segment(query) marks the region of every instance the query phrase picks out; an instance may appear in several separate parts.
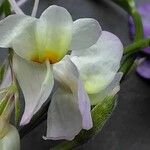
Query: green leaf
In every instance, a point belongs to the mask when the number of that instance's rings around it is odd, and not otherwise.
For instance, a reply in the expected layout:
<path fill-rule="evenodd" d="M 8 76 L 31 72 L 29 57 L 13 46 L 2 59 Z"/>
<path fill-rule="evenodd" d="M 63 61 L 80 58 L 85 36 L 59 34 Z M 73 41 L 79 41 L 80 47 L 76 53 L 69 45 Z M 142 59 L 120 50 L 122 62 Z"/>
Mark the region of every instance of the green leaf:
<path fill-rule="evenodd" d="M 76 136 L 74 140 L 69 142 L 69 141 L 64 142 L 60 144 L 53 148 L 50 149 L 53 150 L 70 150 L 86 142 L 91 138 L 101 131 L 102 128 L 112 113 L 116 104 L 116 97 L 108 97 L 106 98 L 98 104 L 92 109 L 93 126 L 94 127 L 90 130 L 86 131 L 87 130 L 83 130 L 79 133 L 80 134 Z"/>

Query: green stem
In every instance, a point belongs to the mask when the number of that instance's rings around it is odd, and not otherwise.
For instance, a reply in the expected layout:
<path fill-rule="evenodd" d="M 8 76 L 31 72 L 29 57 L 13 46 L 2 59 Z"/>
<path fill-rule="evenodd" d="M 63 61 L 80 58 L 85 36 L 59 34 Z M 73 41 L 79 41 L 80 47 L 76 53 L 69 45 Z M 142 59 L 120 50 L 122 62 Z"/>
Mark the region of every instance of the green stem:
<path fill-rule="evenodd" d="M 135 35 L 134 40 L 135 42 L 139 40 L 143 39 L 143 34 L 144 36 L 143 30 L 143 26 L 141 17 L 135 6 L 134 0 L 125 0 L 127 1 L 121 0 L 113 0 L 113 1 L 121 6 L 125 10 L 129 13 L 128 14 L 132 16 L 135 27 Z M 129 71 L 132 67 L 136 58 L 134 55 L 135 55 L 135 53 L 131 53 L 133 54 L 129 56 L 130 55 L 126 56 L 126 57 L 121 65 L 120 70 L 121 71 L 123 71 L 125 77 L 126 73 L 127 75 Z M 131 50 L 131 47 L 126 50 L 125 48 L 125 52 Z M 137 49 L 136 52 L 137 52 L 141 49 Z"/>
<path fill-rule="evenodd" d="M 139 13 L 136 9 L 135 7 L 131 12 L 130 16 L 131 15 L 132 16 L 135 27 L 135 34 L 134 41 L 136 41 L 142 39 L 143 39 L 144 35 L 143 30 L 143 26 L 141 17 Z"/>
<path fill-rule="evenodd" d="M 127 46 L 124 50 L 124 55 L 130 55 L 135 53 L 139 51 L 139 49 L 142 49 L 150 46 L 150 38 L 146 38 L 148 39 L 143 39 L 133 43 Z"/>
<path fill-rule="evenodd" d="M 146 38 L 148 39 L 143 39 L 133 43 L 133 44 L 128 45 L 124 50 L 124 54 L 126 57 L 123 62 L 121 66 L 120 71 L 124 73 L 125 74 L 127 74 L 129 71 L 131 67 L 134 63 L 136 57 L 133 55 L 139 51 L 139 49 L 142 49 L 150 46 L 150 38 Z"/>
<path fill-rule="evenodd" d="M 115 106 L 116 102 L 116 98 L 114 97 L 107 97 L 93 108 L 91 114 L 92 114 L 93 122 L 93 128 L 87 131 L 86 130 L 82 130 L 79 134 L 79 135 L 76 136 L 74 140 L 69 142 L 67 141 L 61 143 L 55 147 L 50 149 L 51 150 L 70 150 L 80 145 L 85 143 L 94 136 L 100 131 L 107 120 L 110 116 Z"/>

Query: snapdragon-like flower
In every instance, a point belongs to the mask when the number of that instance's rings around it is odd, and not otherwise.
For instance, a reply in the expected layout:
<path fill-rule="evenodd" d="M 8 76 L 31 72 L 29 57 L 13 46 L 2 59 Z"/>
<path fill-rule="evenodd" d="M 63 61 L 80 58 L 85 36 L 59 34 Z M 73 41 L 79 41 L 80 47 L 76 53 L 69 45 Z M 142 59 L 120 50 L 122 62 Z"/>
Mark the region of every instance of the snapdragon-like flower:
<path fill-rule="evenodd" d="M 149 15 L 150 9 L 150 3 L 146 2 L 148 3 L 145 3 L 141 5 L 138 6 L 138 10 L 142 18 L 143 27 L 144 31 L 144 36 L 145 38 L 149 38 L 150 36 L 150 13 Z M 137 71 L 140 76 L 146 79 L 150 79 L 150 61 L 149 57 L 150 53 L 150 47 L 148 47 L 142 50 L 142 51 L 144 54 L 144 56 L 147 56 L 143 59 L 142 57 L 142 61 L 137 68 Z M 130 26 L 131 34 L 133 35 L 135 31 L 134 25 L 132 19 L 130 19 Z"/>
<path fill-rule="evenodd" d="M 28 124 L 33 115 L 38 111 L 49 96 L 54 86 L 54 77 L 58 83 L 58 84 L 52 98 L 48 112 L 47 127 L 47 133 L 46 138 L 51 139 L 64 139 L 71 140 L 83 129 L 89 130 L 92 126 L 92 120 L 90 111 L 91 109 L 90 99 L 92 104 L 96 104 L 106 96 L 111 95 L 115 95 L 119 89 L 119 83 L 121 76 L 121 74 L 117 72 L 120 66 L 120 62 L 123 51 L 123 46 L 119 39 L 111 33 L 102 30 L 98 22 L 92 18 L 79 19 L 73 22 L 72 17 L 66 9 L 55 5 L 49 7 L 44 11 L 39 19 L 24 15 L 11 15 L 0 22 L 0 47 L 11 48 L 14 50 L 13 63 L 13 70 L 24 95 L 25 101 L 25 109 L 20 124 L 23 125 Z"/>

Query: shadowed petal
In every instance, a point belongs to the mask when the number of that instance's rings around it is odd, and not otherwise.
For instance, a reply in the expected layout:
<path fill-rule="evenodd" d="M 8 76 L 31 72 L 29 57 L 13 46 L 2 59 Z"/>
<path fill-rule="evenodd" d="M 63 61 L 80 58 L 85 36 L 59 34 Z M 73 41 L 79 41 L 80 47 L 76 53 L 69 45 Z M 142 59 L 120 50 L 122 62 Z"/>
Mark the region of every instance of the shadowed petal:
<path fill-rule="evenodd" d="M 117 94 L 120 89 L 120 81 L 123 75 L 124 74 L 120 72 L 118 73 L 117 73 L 114 79 L 104 90 L 99 92 L 100 93 L 93 94 L 89 94 L 90 100 L 92 105 L 96 105 L 97 104 L 101 101 L 108 96 L 113 96 Z"/>
<path fill-rule="evenodd" d="M 75 66 L 70 60 L 67 56 L 58 64 L 54 65 L 54 74 L 57 81 L 61 84 L 53 96 L 51 104 L 49 108 L 48 114 L 47 131 L 47 138 L 54 139 L 62 139 L 71 140 L 79 133 L 82 128 L 87 130 L 91 128 L 92 126 L 92 120 L 90 110 L 90 102 L 87 94 L 84 89 L 83 85 L 80 79 L 79 80 L 79 75 L 77 70 Z"/>
<path fill-rule="evenodd" d="M 93 94 L 98 93 L 106 88 L 113 80 L 120 66 L 120 62 L 122 57 L 123 51 L 123 47 L 121 42 L 114 34 L 104 31 L 103 30 L 102 34 L 96 44 L 91 47 L 88 49 L 84 50 L 72 51 L 71 58 L 72 61 L 74 62 L 78 69 L 82 80 L 83 80 L 85 88 L 88 93 L 89 94 Z"/>
<path fill-rule="evenodd" d="M 71 91 L 62 87 L 63 88 L 58 88 L 54 95 L 53 96 L 52 101 L 49 108 L 48 112 L 47 127 L 47 138 L 50 139 L 57 140 L 61 139 L 72 140 L 79 132 L 82 128 L 82 119 L 81 114 L 79 111 L 79 107 L 77 101 L 73 96 Z"/>
<path fill-rule="evenodd" d="M 25 110 L 20 124 L 23 125 L 29 123 L 32 117 L 40 108 L 45 101 L 46 101 L 50 94 L 53 87 L 54 82 L 53 77 L 50 66 L 49 62 L 46 62 L 46 64 L 40 64 L 29 62 L 16 55 L 14 55 L 13 60 L 13 69 L 15 73 L 16 77 L 23 92 L 25 100 Z"/>

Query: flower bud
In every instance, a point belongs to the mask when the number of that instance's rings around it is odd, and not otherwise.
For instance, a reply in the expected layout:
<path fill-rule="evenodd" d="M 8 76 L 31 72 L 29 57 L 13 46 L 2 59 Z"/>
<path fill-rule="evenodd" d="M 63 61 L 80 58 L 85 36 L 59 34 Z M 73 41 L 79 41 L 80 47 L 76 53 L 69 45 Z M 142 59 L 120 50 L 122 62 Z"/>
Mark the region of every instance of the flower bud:
<path fill-rule="evenodd" d="M 9 124 L 7 124 L 5 129 L 5 132 L 2 132 L 6 134 L 4 135 L 3 136 L 0 140 L 0 150 L 20 150 L 20 139 L 17 129 L 13 126 Z"/>

